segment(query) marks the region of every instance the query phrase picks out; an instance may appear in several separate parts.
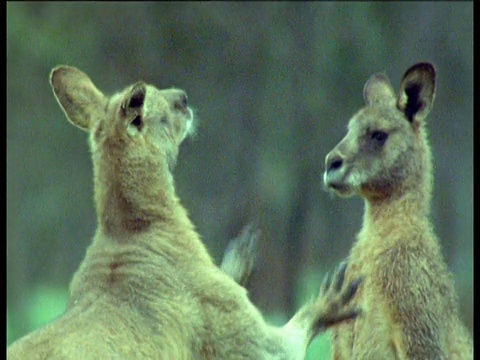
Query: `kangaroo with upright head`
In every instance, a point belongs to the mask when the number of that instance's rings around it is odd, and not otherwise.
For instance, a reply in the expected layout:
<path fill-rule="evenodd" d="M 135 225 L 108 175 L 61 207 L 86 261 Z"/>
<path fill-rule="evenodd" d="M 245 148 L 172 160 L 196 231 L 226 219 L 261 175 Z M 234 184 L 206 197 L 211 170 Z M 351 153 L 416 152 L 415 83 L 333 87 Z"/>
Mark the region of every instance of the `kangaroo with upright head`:
<path fill-rule="evenodd" d="M 175 192 L 172 174 L 181 143 L 193 129 L 193 117 L 184 91 L 177 89 L 161 90 L 139 81 L 110 98 L 98 90 L 87 75 L 74 67 L 62 66 L 53 69 L 50 79 L 54 94 L 69 120 L 75 125 L 88 132 L 94 168 L 94 195 L 98 226 L 92 242 L 70 285 L 70 298 L 66 312 L 59 318 L 17 341 L 7 349 L 8 359 L 278 359 L 303 359 L 309 343 L 318 333 L 331 326 L 356 317 L 358 310 L 348 305 L 360 282 L 344 283 L 344 265 L 336 271 L 332 281 L 326 281 L 315 301 L 303 306 L 284 327 L 269 326 L 249 300 L 245 289 L 214 264 Z M 232 272 L 240 282 L 247 264 Z M 225 269 L 232 268 L 227 260 Z"/>
<path fill-rule="evenodd" d="M 364 284 L 353 301 L 364 309 L 364 316 L 336 327 L 333 332 L 333 359 L 473 359 L 472 338 L 459 319 L 458 305 L 451 275 L 443 258 L 440 246 L 429 219 L 432 184 L 432 159 L 425 126 L 426 118 L 432 107 L 435 93 L 435 68 L 429 63 L 419 63 L 407 70 L 402 80 L 398 97 L 394 92 L 385 74 L 376 74 L 369 79 L 364 88 L 365 107 L 355 114 L 349 122 L 347 135 L 326 157 L 325 185 L 341 197 L 357 195 L 365 199 L 363 226 L 349 255 L 346 279 L 352 279 L 361 274 L 365 276 Z"/>

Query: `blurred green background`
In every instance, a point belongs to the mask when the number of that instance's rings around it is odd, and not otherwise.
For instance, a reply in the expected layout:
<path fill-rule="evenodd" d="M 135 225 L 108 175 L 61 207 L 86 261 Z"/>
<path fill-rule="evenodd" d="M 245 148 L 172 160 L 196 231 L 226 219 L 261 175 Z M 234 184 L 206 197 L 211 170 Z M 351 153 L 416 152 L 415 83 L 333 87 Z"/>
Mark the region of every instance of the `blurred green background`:
<path fill-rule="evenodd" d="M 247 221 L 256 220 L 262 230 L 258 266 L 250 286 L 251 299 L 271 321 L 281 323 L 318 290 L 323 274 L 346 256 L 362 223 L 363 205 L 359 198 L 344 200 L 330 196 L 322 187 L 325 154 L 343 137 L 349 117 L 363 105 L 362 87 L 371 74 L 386 70 L 396 90 L 406 69 L 418 61 L 432 61 L 438 69 L 438 87 L 435 105 L 428 121 L 435 159 L 433 219 L 445 256 L 454 277 L 464 320 L 473 333 L 473 2 L 377 2 L 347 3 L 325 2 L 164 2 L 107 3 L 7 2 L 7 344 L 62 313 L 67 299 L 69 281 L 82 260 L 95 228 L 91 163 L 86 134 L 68 123 L 53 96 L 48 81 L 49 71 L 58 64 L 74 65 L 88 74 L 102 91 L 112 94 L 140 78 L 161 88 L 175 86 L 185 89 L 200 121 L 198 135 L 183 144 L 175 174 L 177 191 L 215 260 L 219 262 L 228 240 L 236 235 Z M 309 357 L 328 350 L 329 336 L 323 335 L 309 351 Z"/>

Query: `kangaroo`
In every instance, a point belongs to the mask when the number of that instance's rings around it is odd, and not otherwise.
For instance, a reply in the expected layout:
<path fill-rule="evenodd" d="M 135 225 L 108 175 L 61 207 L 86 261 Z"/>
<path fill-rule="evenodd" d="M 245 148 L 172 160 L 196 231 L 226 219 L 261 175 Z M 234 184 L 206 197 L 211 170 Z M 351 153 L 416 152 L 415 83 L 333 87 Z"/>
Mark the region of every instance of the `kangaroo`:
<path fill-rule="evenodd" d="M 458 302 L 451 275 L 443 258 L 440 244 L 429 219 L 432 184 L 432 161 L 425 123 L 434 101 L 436 71 L 431 63 L 419 63 L 406 70 L 397 97 L 385 73 L 373 75 L 364 86 L 365 107 L 356 113 L 349 122 L 347 134 L 326 157 L 325 186 L 340 197 L 361 196 L 365 203 L 363 225 L 349 254 L 346 278 L 351 279 L 363 274 L 365 281 L 353 301 L 364 310 L 364 315 L 333 329 L 333 359 L 473 359 L 473 351 L 471 335 L 459 319 Z"/>
<path fill-rule="evenodd" d="M 60 66 L 51 71 L 50 82 L 55 96 L 70 123 L 88 132 L 94 171 L 94 198 L 97 216 L 97 229 L 85 257 L 70 283 L 70 296 L 67 309 L 62 316 L 13 343 L 7 350 L 8 359 L 299 359 L 303 359 L 308 345 L 317 334 L 332 326 L 356 317 L 361 310 L 348 305 L 359 287 L 361 278 L 348 283 L 344 282 L 346 263 L 342 263 L 331 277 L 326 278 L 315 301 L 306 304 L 282 327 L 269 326 L 248 298 L 246 290 L 214 264 L 175 192 L 172 171 L 176 163 L 180 144 L 194 128 L 194 119 L 184 91 L 175 88 L 162 90 L 140 81 L 111 96 L 104 95 L 86 74 L 74 67 Z"/>

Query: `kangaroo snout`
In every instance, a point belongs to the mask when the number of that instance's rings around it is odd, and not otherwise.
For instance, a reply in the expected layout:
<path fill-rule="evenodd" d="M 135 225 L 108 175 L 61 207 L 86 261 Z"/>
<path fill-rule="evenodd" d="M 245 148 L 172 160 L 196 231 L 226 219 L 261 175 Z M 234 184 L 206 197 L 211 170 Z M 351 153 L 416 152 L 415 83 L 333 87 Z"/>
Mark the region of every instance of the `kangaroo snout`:
<path fill-rule="evenodd" d="M 173 110 L 186 111 L 188 108 L 188 97 L 185 91 L 180 89 L 172 88 L 169 89 L 160 91 L 161 95 L 165 98 L 170 105 Z"/>

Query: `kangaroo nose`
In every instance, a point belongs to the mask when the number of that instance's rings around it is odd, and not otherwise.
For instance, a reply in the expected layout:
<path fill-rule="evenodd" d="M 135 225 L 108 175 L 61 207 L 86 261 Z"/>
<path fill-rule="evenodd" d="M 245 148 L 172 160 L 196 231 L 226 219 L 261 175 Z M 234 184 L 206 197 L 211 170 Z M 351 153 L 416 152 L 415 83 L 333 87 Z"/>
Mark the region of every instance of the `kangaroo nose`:
<path fill-rule="evenodd" d="M 333 170 L 336 170 L 342 167 L 343 163 L 343 158 L 336 154 L 329 154 L 327 157 L 326 162 L 326 166 L 327 172 L 329 172 Z"/>
<path fill-rule="evenodd" d="M 187 108 L 188 103 L 188 99 L 187 94 L 183 91 L 179 91 L 178 95 L 176 96 L 176 100 L 174 101 L 174 105 L 176 109 L 183 110 Z"/>

